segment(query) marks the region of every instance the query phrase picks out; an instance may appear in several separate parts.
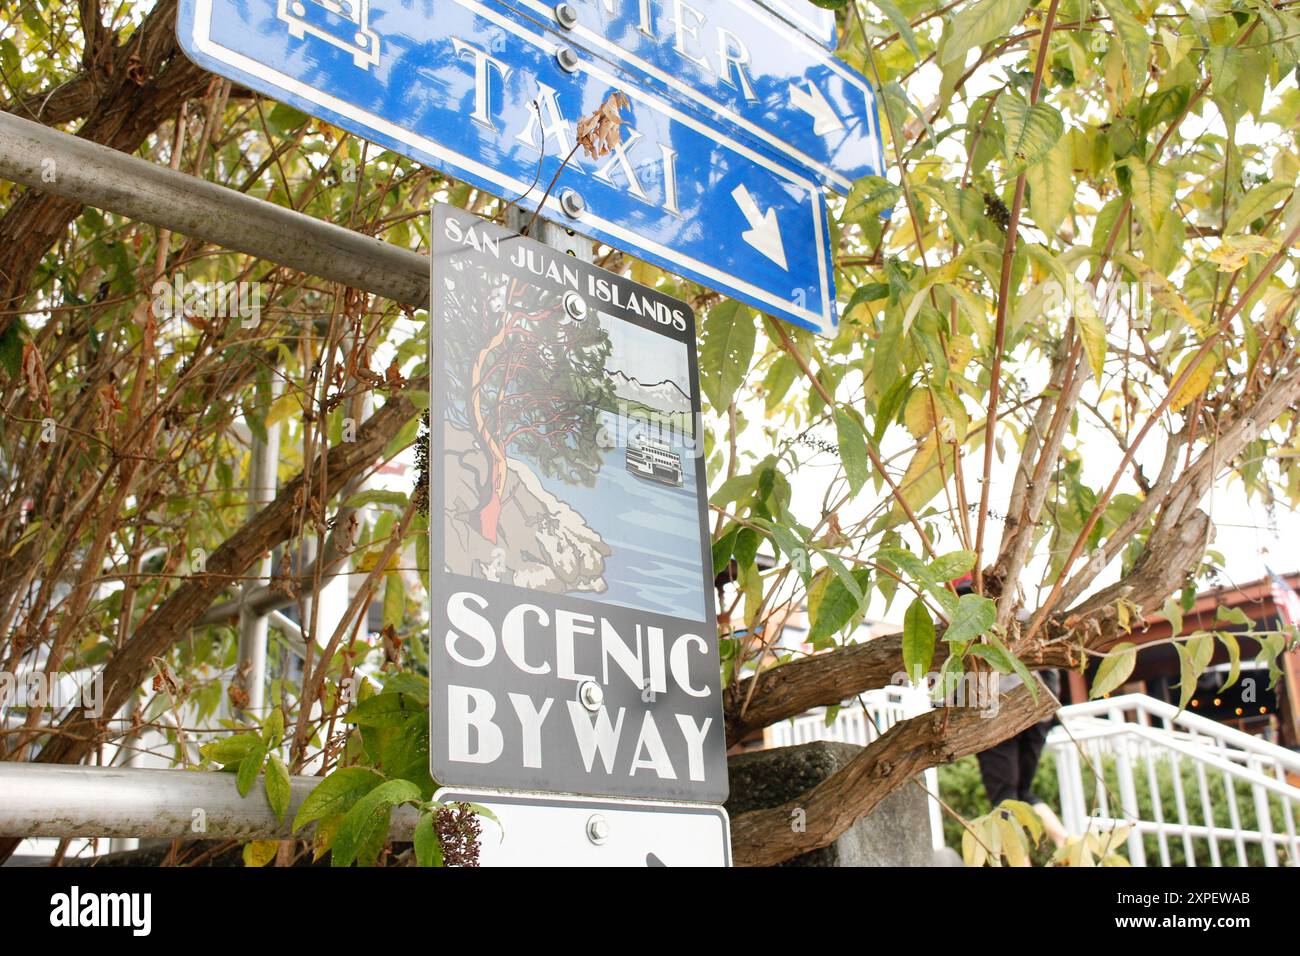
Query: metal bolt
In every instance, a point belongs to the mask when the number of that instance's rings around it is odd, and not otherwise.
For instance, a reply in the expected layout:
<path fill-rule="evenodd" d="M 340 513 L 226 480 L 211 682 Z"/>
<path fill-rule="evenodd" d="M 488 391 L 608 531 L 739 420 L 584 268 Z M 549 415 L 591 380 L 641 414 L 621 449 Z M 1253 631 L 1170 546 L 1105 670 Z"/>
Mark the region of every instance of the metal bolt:
<path fill-rule="evenodd" d="M 578 694 L 579 700 L 584 707 L 593 712 L 597 711 L 602 707 L 604 697 L 602 688 L 593 681 L 585 681 L 580 685 Z"/>
<path fill-rule="evenodd" d="M 587 305 L 581 295 L 573 291 L 565 292 L 563 303 L 566 314 L 575 321 L 581 321 L 585 319 L 587 315 Z"/>
<path fill-rule="evenodd" d="M 554 14 L 556 19 L 560 26 L 566 29 L 572 29 L 578 23 L 578 16 L 574 7 L 568 3 L 558 3 L 554 9 Z"/>
<path fill-rule="evenodd" d="M 599 845 L 603 844 L 608 840 L 610 833 L 610 828 L 608 823 L 602 815 L 596 814 L 589 818 L 586 825 L 586 831 L 588 836 L 592 843 Z"/>
<path fill-rule="evenodd" d="M 570 49 L 566 47 L 562 47 L 557 50 L 556 57 L 559 65 L 565 72 L 574 73 L 580 68 L 580 61 L 577 55 Z"/>
<path fill-rule="evenodd" d="M 571 189 L 564 189 L 560 196 L 560 205 L 563 212 L 571 218 L 577 218 L 585 211 L 585 202 L 579 193 Z"/>

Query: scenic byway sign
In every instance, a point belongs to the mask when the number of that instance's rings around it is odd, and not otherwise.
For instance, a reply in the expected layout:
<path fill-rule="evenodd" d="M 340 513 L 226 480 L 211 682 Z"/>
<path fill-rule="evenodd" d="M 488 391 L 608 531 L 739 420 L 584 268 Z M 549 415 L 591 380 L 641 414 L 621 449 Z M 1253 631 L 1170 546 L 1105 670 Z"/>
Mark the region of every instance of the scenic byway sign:
<path fill-rule="evenodd" d="M 531 866 L 714 867 L 730 865 L 730 838 L 728 817 L 723 808 L 645 801 L 622 801 L 444 788 L 433 795 L 436 803 L 464 802 L 487 808 L 492 816 L 481 816 L 480 866 Z"/>
<path fill-rule="evenodd" d="M 845 193 L 860 176 L 885 174 L 874 92 L 866 79 L 824 48 L 751 0 L 573 0 L 557 5 L 545 0 L 505 0 L 540 21 L 556 25 L 577 44 L 624 67 L 644 85 L 698 109 L 709 121 L 739 130 L 815 173 L 825 184 Z M 804 0 L 797 0 L 799 8 L 820 12 Z"/>
<path fill-rule="evenodd" d="M 403 0 L 180 0 L 177 34 L 187 55 L 201 66 L 502 197 L 533 209 L 563 159 L 572 154 L 547 203 L 547 215 L 579 231 L 799 325 L 833 335 L 836 315 L 826 211 L 819 181 L 750 137 L 718 131 L 697 112 L 662 94 L 641 88 L 639 81 L 597 56 L 575 52 L 567 42 L 513 10 L 472 0 L 413 3 Z M 595 162 L 574 149 L 576 120 L 593 112 L 614 90 L 626 93 L 631 105 L 621 147 Z"/>
<path fill-rule="evenodd" d="M 686 304 L 453 207 L 437 205 L 431 223 L 429 533 L 431 613 L 430 660 L 431 773 L 444 786 L 722 803 L 728 790 L 712 575 L 693 313 Z"/>

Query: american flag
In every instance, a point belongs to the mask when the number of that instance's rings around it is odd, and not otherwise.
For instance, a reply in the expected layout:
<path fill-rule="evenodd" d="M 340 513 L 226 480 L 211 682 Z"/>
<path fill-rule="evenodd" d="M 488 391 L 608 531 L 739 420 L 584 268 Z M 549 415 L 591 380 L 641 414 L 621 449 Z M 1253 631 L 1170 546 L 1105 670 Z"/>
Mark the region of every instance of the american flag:
<path fill-rule="evenodd" d="M 1289 627 L 1293 627 L 1300 623 L 1300 597 L 1283 577 L 1270 569 L 1266 569 L 1269 575 L 1271 583 L 1271 595 L 1277 611 L 1283 622 Z"/>

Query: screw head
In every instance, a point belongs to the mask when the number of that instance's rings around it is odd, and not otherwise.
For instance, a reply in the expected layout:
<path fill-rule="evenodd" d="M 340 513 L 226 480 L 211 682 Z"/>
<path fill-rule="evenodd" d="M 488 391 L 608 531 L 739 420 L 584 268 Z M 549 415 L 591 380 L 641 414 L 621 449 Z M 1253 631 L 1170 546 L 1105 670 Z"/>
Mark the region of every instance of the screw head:
<path fill-rule="evenodd" d="M 562 47 L 557 50 L 556 57 L 559 65 L 565 72 L 574 73 L 579 69 L 580 61 L 577 55 L 570 49 L 566 47 Z"/>
<path fill-rule="evenodd" d="M 563 299 L 563 303 L 566 314 L 573 320 L 578 322 L 582 321 L 586 318 L 588 311 L 587 304 L 581 295 L 574 291 L 565 292 Z"/>
<path fill-rule="evenodd" d="M 558 3 L 554 9 L 554 14 L 556 19 L 560 26 L 566 29 L 572 29 L 578 23 L 578 16 L 574 7 L 568 3 Z"/>
<path fill-rule="evenodd" d="M 585 211 L 585 202 L 579 193 L 571 189 L 564 189 L 560 196 L 560 205 L 563 212 L 571 218 L 577 218 Z"/>
<path fill-rule="evenodd" d="M 578 695 L 580 703 L 587 709 L 593 712 L 597 711 L 602 707 L 604 698 L 603 689 L 593 681 L 585 681 L 579 686 Z"/>
<path fill-rule="evenodd" d="M 591 842 L 597 845 L 601 845 L 607 842 L 610 835 L 610 828 L 606 819 L 601 814 L 595 814 L 588 819 L 586 826 L 587 835 Z"/>

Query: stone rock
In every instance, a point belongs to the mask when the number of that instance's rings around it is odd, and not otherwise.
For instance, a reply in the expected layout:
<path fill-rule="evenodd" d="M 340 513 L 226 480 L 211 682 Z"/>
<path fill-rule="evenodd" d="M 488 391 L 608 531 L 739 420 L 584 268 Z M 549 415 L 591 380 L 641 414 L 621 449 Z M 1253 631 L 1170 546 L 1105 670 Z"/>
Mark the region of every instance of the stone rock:
<path fill-rule="evenodd" d="M 510 458 L 496 543 L 488 541 L 474 525 L 480 487 L 487 481 L 488 461 L 468 431 L 448 426 L 444 433 L 444 454 L 446 562 L 451 572 L 501 582 L 547 593 L 604 592 L 605 559 L 612 551 L 595 530 L 588 526 L 580 513 L 547 491 L 535 473 L 522 462 Z"/>
<path fill-rule="evenodd" d="M 935 866 L 926 794 L 920 788 L 908 783 L 888 796 L 871 814 L 860 820 L 831 844 L 784 862 L 781 866 L 850 867 Z M 779 806 L 820 783 L 850 761 L 862 748 L 858 745 L 827 741 L 732 755 L 728 762 L 730 796 L 725 808 L 733 819 L 746 811 Z"/>

